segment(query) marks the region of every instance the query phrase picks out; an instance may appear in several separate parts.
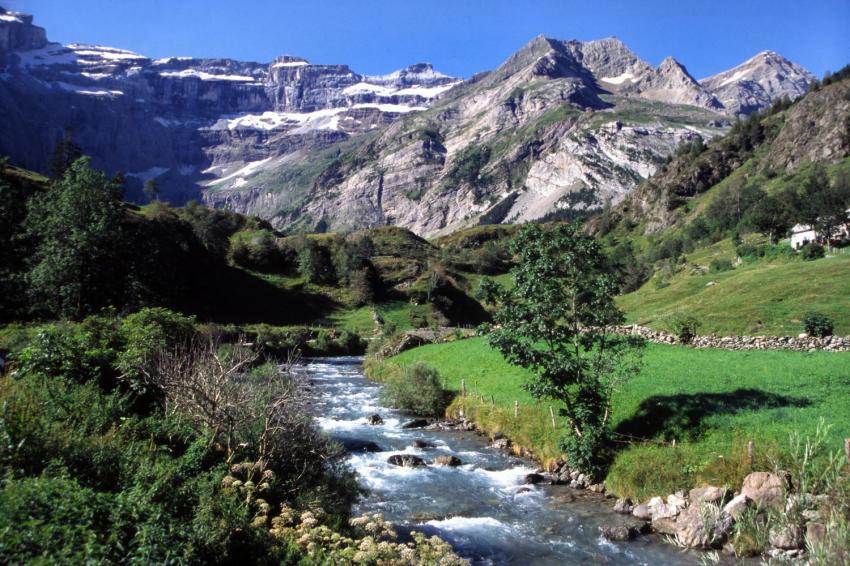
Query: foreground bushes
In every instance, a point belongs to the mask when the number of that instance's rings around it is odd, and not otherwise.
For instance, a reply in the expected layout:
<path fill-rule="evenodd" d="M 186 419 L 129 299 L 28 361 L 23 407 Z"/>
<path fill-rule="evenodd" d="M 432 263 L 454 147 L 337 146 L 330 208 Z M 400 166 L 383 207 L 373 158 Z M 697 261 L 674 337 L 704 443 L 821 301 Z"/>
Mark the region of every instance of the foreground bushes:
<path fill-rule="evenodd" d="M 416 363 L 403 369 L 400 375 L 393 375 L 386 380 L 382 394 L 382 402 L 415 415 L 436 417 L 443 416 L 449 400 L 448 392 L 444 390 L 441 378 L 437 371 L 422 363 Z"/>
<path fill-rule="evenodd" d="M 0 546 L 0 563 L 254 563 L 295 563 L 304 553 L 290 539 L 277 539 L 253 523 L 257 512 L 243 496 L 221 485 L 233 460 L 248 462 L 256 484 L 265 477 L 263 498 L 270 507 L 320 505 L 336 510 L 328 522 L 345 525 L 351 504 L 360 493 L 341 448 L 316 429 L 304 410 L 297 381 L 266 366 L 251 371 L 256 355 L 238 347 L 197 349 L 199 339 L 188 319 L 158 308 L 122 320 L 111 316 L 91 317 L 79 325 L 51 324 L 36 331 L 30 345 L 12 358 L 13 372 L 0 379 Z"/>

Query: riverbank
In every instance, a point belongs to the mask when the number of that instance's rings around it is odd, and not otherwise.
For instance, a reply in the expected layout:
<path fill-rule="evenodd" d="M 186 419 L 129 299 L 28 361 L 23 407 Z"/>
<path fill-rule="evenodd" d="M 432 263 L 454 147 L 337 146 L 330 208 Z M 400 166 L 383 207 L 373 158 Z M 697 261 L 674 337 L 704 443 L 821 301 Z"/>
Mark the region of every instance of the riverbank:
<path fill-rule="evenodd" d="M 752 469 L 769 469 L 786 456 L 790 433 L 811 434 L 822 416 L 832 426 L 827 441 L 830 449 L 841 450 L 843 439 L 850 436 L 850 354 L 825 352 L 759 351 L 731 351 L 648 344 L 643 372 L 615 393 L 613 423 L 617 441 L 605 483 L 608 492 L 638 500 L 704 484 L 738 486 Z M 468 392 L 465 401 L 457 396 L 449 408 L 450 416 L 458 416 L 461 410 L 491 437 L 500 433 L 511 439 L 515 450 L 533 454 L 545 467 L 562 457 L 558 445 L 562 429 L 557 404 L 551 404 L 556 423 L 553 428 L 549 403 L 536 401 L 521 387 L 527 374 L 505 362 L 481 337 L 448 343 L 422 346 L 385 360 L 366 363 L 367 376 L 379 380 L 406 364 L 421 361 L 436 368 L 446 381 L 447 388 L 459 394 L 463 384 Z M 752 462 L 748 459 L 748 442 L 754 442 Z"/>
<path fill-rule="evenodd" d="M 463 426 L 445 426 L 441 423 L 408 425 L 413 417 L 381 405 L 381 384 L 365 379 L 356 359 L 310 359 L 304 369 L 312 387 L 311 401 L 319 426 L 351 451 L 349 462 L 369 494 L 356 505 L 355 513 L 382 513 L 401 534 L 411 531 L 435 535 L 451 543 L 457 553 L 477 564 L 535 564 L 552 565 L 586 563 L 624 564 L 699 564 L 698 556 L 659 542 L 657 537 L 644 537 L 633 545 L 615 544 L 599 536 L 602 529 L 634 529 L 643 522 L 634 517 L 615 514 L 602 495 L 541 481 L 534 461 L 514 457 Z"/>

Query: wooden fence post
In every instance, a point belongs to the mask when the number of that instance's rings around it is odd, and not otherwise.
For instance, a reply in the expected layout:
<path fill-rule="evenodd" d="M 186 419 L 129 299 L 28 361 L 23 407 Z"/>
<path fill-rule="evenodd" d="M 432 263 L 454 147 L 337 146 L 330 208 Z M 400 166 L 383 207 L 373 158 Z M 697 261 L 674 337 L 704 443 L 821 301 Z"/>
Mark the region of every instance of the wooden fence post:
<path fill-rule="evenodd" d="M 465 379 L 462 379 L 461 384 L 461 386 L 462 398 L 466 399 L 466 392 Z"/>
<path fill-rule="evenodd" d="M 748 467 L 752 470 L 754 463 L 754 442 L 751 440 L 749 440 L 747 446 L 747 459 Z"/>
<path fill-rule="evenodd" d="M 517 418 L 518 416 L 518 400 L 515 400 L 514 405 L 514 418 Z"/>
<path fill-rule="evenodd" d="M 844 447 L 846 459 L 847 459 L 848 463 L 850 463 L 850 438 L 846 438 L 844 442 Z"/>
<path fill-rule="evenodd" d="M 556 429 L 556 422 L 553 407 L 549 405 L 549 411 L 553 428 L 554 429 Z"/>
<path fill-rule="evenodd" d="M 672 440 L 672 448 L 676 449 L 675 448 L 676 446 L 676 440 L 674 437 Z"/>

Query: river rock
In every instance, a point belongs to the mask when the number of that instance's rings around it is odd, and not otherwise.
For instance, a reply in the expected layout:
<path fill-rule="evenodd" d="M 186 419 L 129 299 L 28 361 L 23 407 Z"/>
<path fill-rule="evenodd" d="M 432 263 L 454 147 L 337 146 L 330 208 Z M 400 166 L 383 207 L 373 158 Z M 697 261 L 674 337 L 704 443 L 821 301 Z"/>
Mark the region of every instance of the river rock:
<path fill-rule="evenodd" d="M 361 452 L 374 453 L 383 451 L 383 449 L 377 444 L 375 442 L 362 440 L 350 440 L 342 442 L 345 448 L 351 452 Z"/>
<path fill-rule="evenodd" d="M 594 493 L 599 493 L 601 494 L 605 492 L 605 489 L 604 484 L 600 483 L 596 483 L 598 484 L 593 484 L 588 487 L 588 490 Z"/>
<path fill-rule="evenodd" d="M 689 498 L 692 504 L 703 503 L 723 504 L 728 500 L 729 494 L 729 489 L 711 486 L 706 486 L 704 487 L 695 488 L 689 491 Z"/>
<path fill-rule="evenodd" d="M 462 465 L 462 461 L 457 457 L 452 455 L 442 455 L 434 458 L 432 463 L 435 465 L 455 467 Z"/>
<path fill-rule="evenodd" d="M 545 479 L 543 475 L 538 473 L 530 473 L 525 476 L 524 481 L 527 484 L 536 484 L 541 483 Z"/>
<path fill-rule="evenodd" d="M 784 550 L 794 550 L 802 548 L 804 543 L 804 532 L 801 526 L 793 524 L 788 524 L 782 527 L 770 529 L 769 536 L 769 541 L 772 546 Z"/>
<path fill-rule="evenodd" d="M 401 428 L 406 429 L 410 429 L 423 428 L 428 426 L 429 422 L 425 419 L 414 419 L 403 424 Z"/>
<path fill-rule="evenodd" d="M 692 548 L 717 548 L 723 544 L 731 531 L 734 522 L 731 515 L 722 512 L 715 514 L 704 512 L 699 503 L 695 503 L 682 511 L 677 518 L 675 526 L 677 540 Z"/>
<path fill-rule="evenodd" d="M 753 472 L 745 477 L 741 490 L 741 494 L 753 500 L 759 509 L 774 508 L 783 509 L 785 501 L 785 495 L 790 487 L 790 475 L 786 473 Z"/>
<path fill-rule="evenodd" d="M 616 501 L 614 508 L 614 512 L 622 514 L 629 514 L 633 511 L 634 506 L 632 502 L 629 498 L 621 498 Z"/>
<path fill-rule="evenodd" d="M 610 541 L 630 541 L 637 537 L 641 533 L 637 527 L 624 525 L 614 525 L 612 526 L 600 526 L 599 529 L 602 536 Z"/>
<path fill-rule="evenodd" d="M 423 459 L 419 457 L 407 454 L 397 454 L 389 457 L 387 461 L 390 464 L 403 467 L 422 467 L 426 465 Z"/>
<path fill-rule="evenodd" d="M 746 509 L 752 505 L 752 500 L 747 496 L 743 494 L 740 494 L 729 501 L 723 508 L 723 512 L 730 515 L 736 520 L 737 520 Z"/>
<path fill-rule="evenodd" d="M 646 521 L 651 520 L 652 516 L 652 512 L 647 503 L 642 503 L 633 507 L 632 511 L 632 515 L 637 518 Z"/>
<path fill-rule="evenodd" d="M 653 518 L 651 523 L 653 531 L 660 534 L 672 535 L 676 535 L 676 522 L 674 518 L 668 517 L 661 517 L 657 518 Z"/>
<path fill-rule="evenodd" d="M 415 439 L 412 444 L 413 447 L 419 449 L 430 449 L 435 448 L 435 444 L 419 439 Z"/>
<path fill-rule="evenodd" d="M 497 438 L 499 439 L 494 439 L 491 445 L 494 448 L 505 450 L 509 449 L 511 444 L 509 439 L 505 438 Z"/>
<path fill-rule="evenodd" d="M 373 414 L 367 418 L 367 423 L 370 425 L 380 425 L 384 423 L 384 422 L 381 416 L 377 414 Z"/>

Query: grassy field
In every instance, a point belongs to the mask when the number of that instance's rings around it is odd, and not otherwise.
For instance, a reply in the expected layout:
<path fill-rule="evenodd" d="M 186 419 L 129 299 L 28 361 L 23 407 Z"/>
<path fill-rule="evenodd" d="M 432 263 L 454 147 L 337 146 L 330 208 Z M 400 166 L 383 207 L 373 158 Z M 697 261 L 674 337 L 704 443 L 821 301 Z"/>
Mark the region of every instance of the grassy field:
<path fill-rule="evenodd" d="M 703 323 L 699 333 L 777 335 L 795 335 L 804 331 L 801 321 L 802 315 L 811 310 L 823 312 L 834 320 L 836 334 L 850 335 L 850 256 L 838 255 L 813 261 L 803 261 L 798 258 L 763 260 L 743 264 L 731 271 L 694 274 L 690 265 L 671 277 L 667 286 L 658 289 L 652 280 L 637 291 L 620 297 L 617 304 L 627 313 L 629 321 L 663 330 L 669 317 L 683 312 L 697 317 Z M 726 240 L 687 257 L 689 263 L 707 268 L 712 259 L 735 259 L 735 253 L 730 241 Z"/>
<path fill-rule="evenodd" d="M 640 498 L 705 483 L 737 485 L 749 470 L 745 458 L 746 442 L 754 440 L 756 467 L 767 469 L 786 452 L 790 433 L 812 434 L 821 418 L 832 425 L 829 438 L 830 447 L 840 451 L 843 438 L 850 437 L 850 354 L 767 351 L 739 352 L 649 344 L 641 374 L 616 392 L 613 426 L 623 443 L 618 443 L 605 484 L 616 493 Z M 474 417 L 488 432 L 502 431 L 520 445 L 532 448 L 543 461 L 559 456 L 558 439 L 563 421 L 558 417 L 558 431 L 552 429 L 548 402 L 538 402 L 521 388 L 526 373 L 505 363 L 499 354 L 489 347 L 484 337 L 416 348 L 389 360 L 402 366 L 420 360 L 439 369 L 451 390 L 459 391 L 462 379 L 467 386 L 466 413 Z M 648 439 L 646 443 L 626 443 L 627 436 Z M 458 397 L 449 410 L 456 412 L 462 404 Z M 513 418 L 515 400 L 519 405 L 519 417 Z"/>

